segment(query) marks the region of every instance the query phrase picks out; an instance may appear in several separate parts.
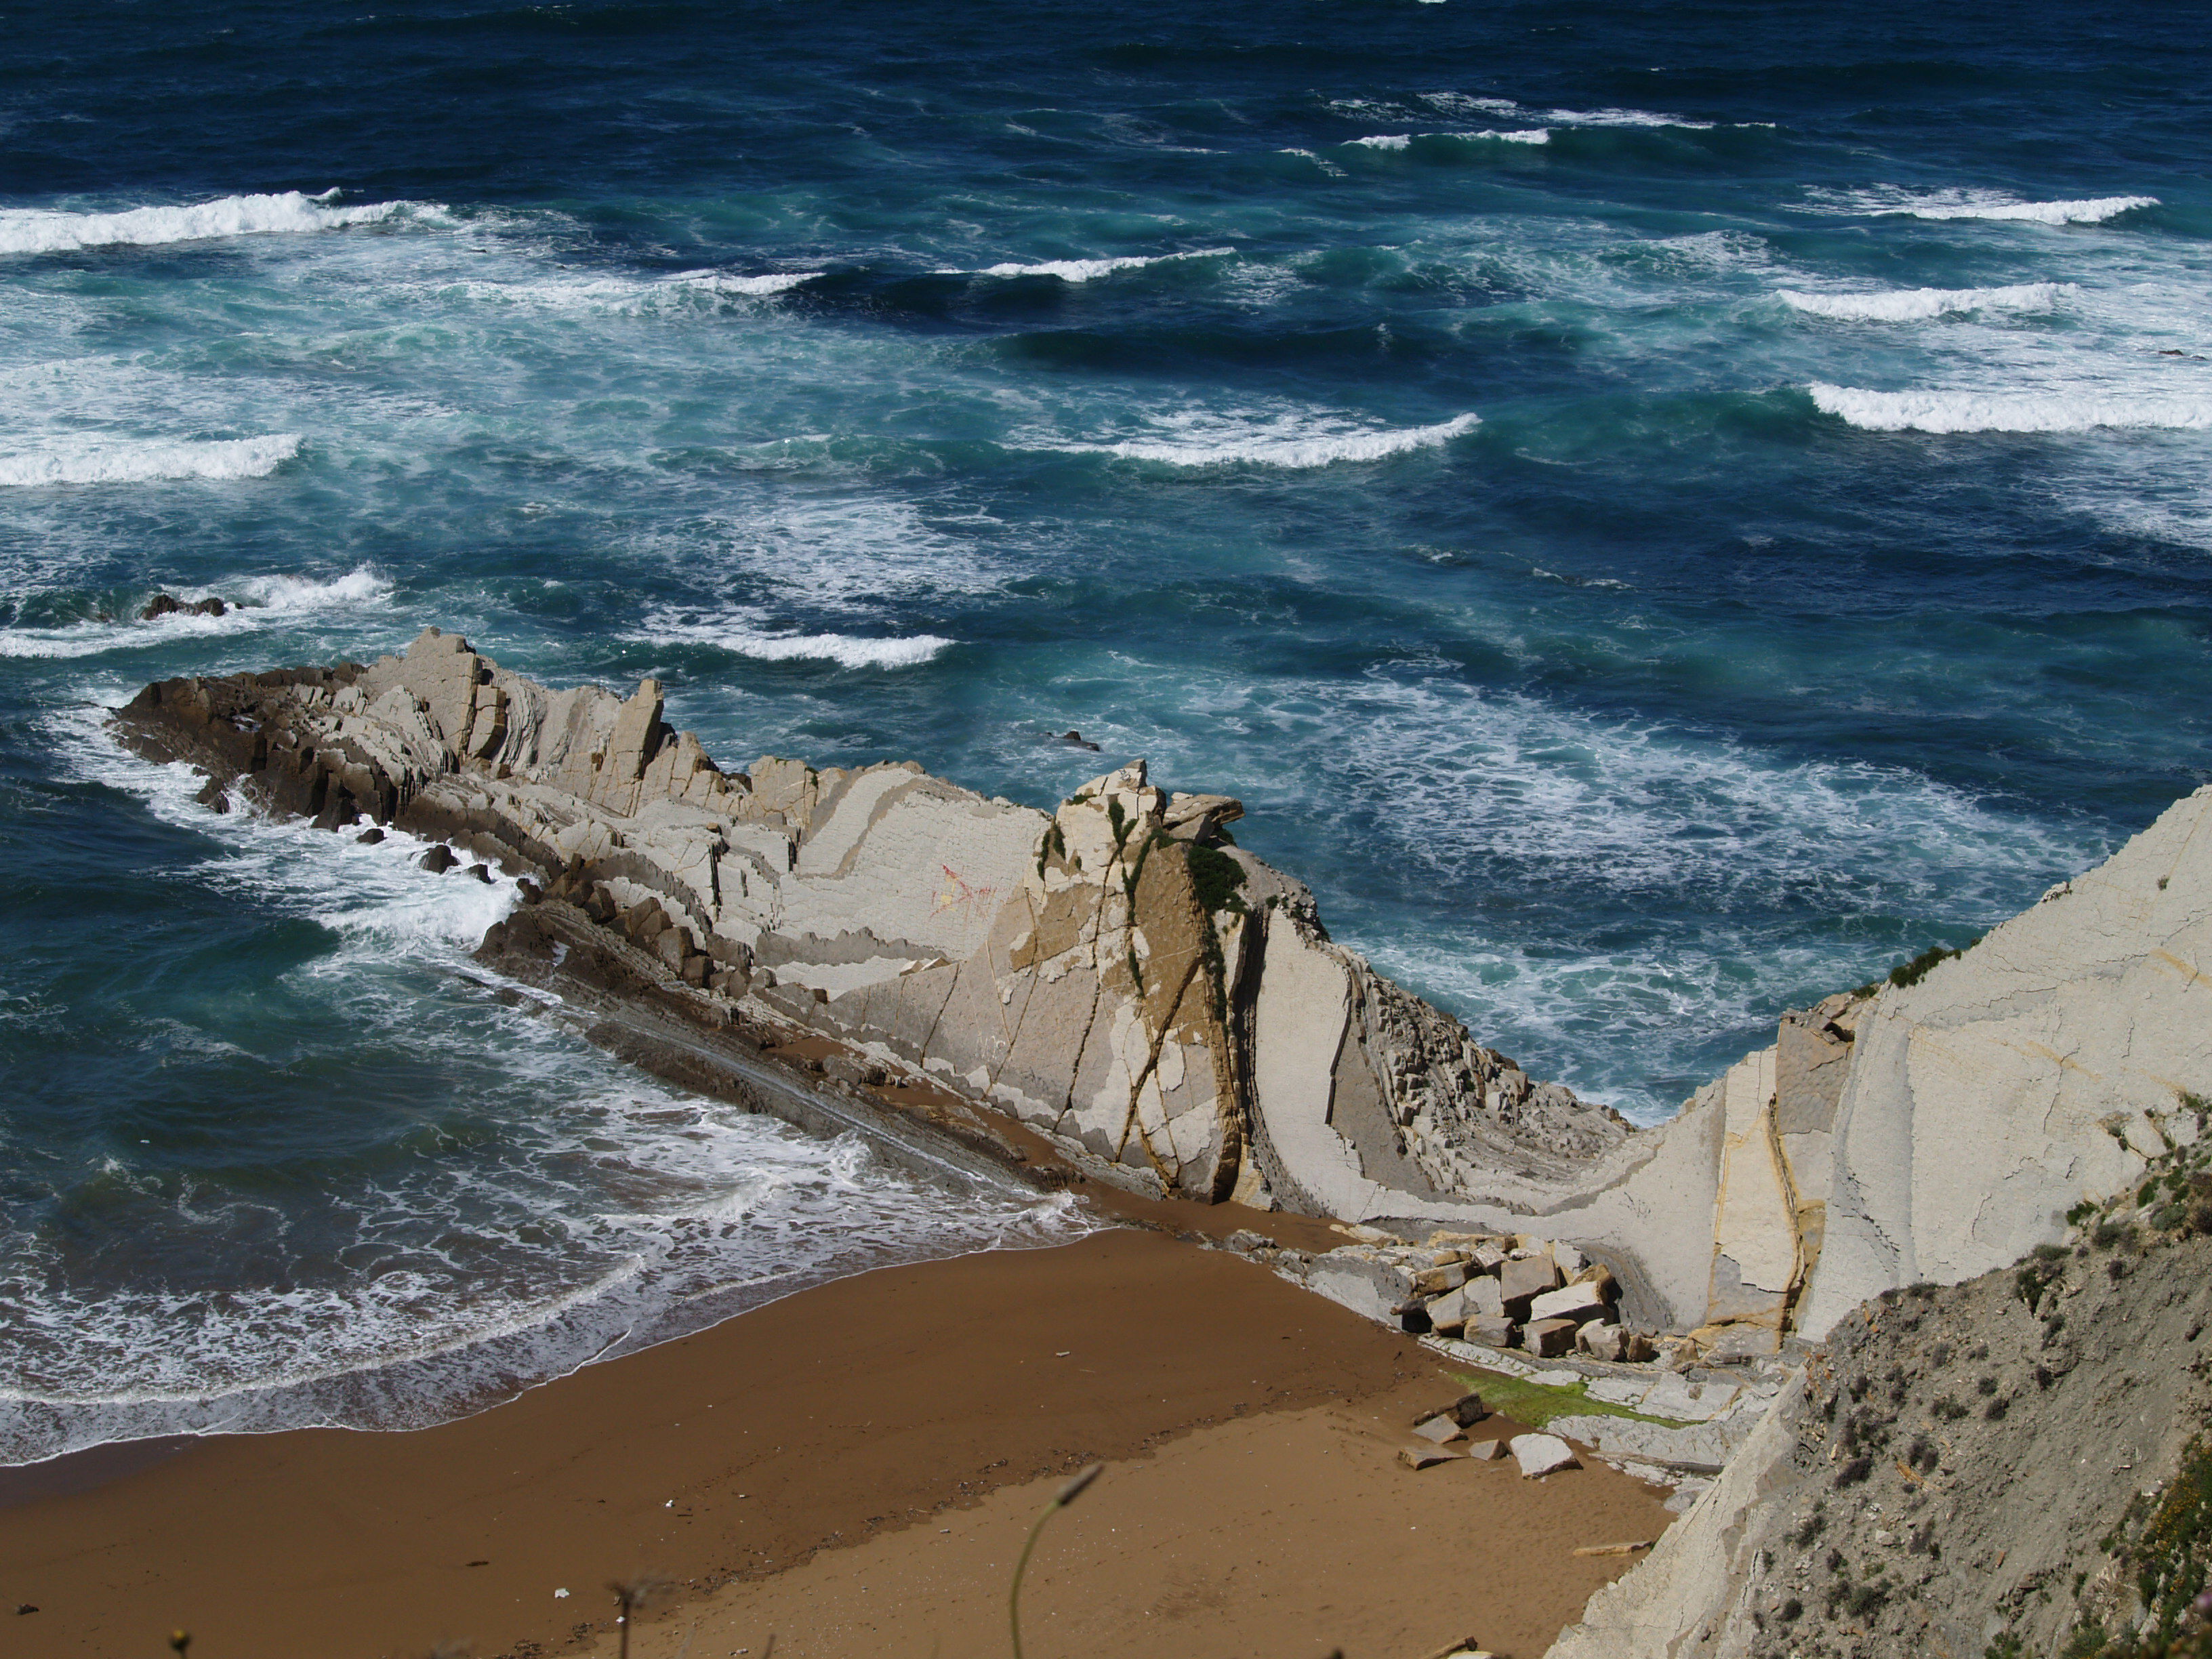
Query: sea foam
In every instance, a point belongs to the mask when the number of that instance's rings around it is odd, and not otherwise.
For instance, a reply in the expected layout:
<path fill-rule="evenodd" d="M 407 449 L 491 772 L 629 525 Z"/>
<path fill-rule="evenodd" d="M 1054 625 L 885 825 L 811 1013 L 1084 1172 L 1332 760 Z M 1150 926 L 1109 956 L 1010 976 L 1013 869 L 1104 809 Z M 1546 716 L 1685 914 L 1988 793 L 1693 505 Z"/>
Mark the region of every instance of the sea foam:
<path fill-rule="evenodd" d="M 1905 210 L 1918 218 L 1931 220 L 1979 219 L 2005 221 L 2026 221 L 2050 224 L 2100 222 L 2134 210 L 2159 205 L 2159 198 L 2145 196 L 2125 196 L 2090 199 L 2038 202 L 1927 203 Z"/>
<path fill-rule="evenodd" d="M 419 208 L 417 204 L 390 202 L 343 207 L 329 205 L 325 198 L 288 191 L 276 194 L 231 197 L 188 206 L 151 206 L 105 213 L 71 213 L 45 210 L 0 210 L 0 255 L 49 253 L 116 246 L 151 246 L 253 234 L 324 231 L 378 222 Z"/>
<path fill-rule="evenodd" d="M 325 945 L 288 976 L 287 995 L 316 999 L 337 1012 L 327 1034 L 306 1039 L 331 1077 L 386 1052 L 467 1081 L 431 1115 L 467 1130 L 439 1135 L 436 1156 L 408 1155 L 392 1137 L 412 1132 L 371 1100 L 347 1130 L 348 1180 L 287 1200 L 288 1282 L 271 1286 L 246 1248 L 216 1260 L 210 1241 L 267 1229 L 268 1190 L 207 1170 L 175 1182 L 159 1153 L 122 1142 L 88 1181 L 131 1194 L 134 1225 L 196 1241 L 195 1280 L 101 1283 L 31 1226 L 0 1216 L 0 1318 L 12 1335 L 0 1373 L 0 1463 L 21 1463 L 100 1443 L 154 1435 L 263 1431 L 315 1424 L 384 1430 L 424 1426 L 492 1404 L 534 1382 L 685 1333 L 816 1283 L 892 1263 L 1072 1241 L 1095 1227 L 1064 1195 L 1043 1196 L 1006 1178 L 942 1182 L 884 1164 L 852 1137 L 828 1142 L 775 1121 L 661 1086 L 538 1016 L 543 994 L 489 977 L 467 953 L 515 901 L 514 884 L 433 875 L 418 866 L 424 844 L 395 829 L 375 847 L 240 811 L 217 817 L 196 801 L 204 780 L 186 765 L 156 766 L 115 750 L 89 704 L 52 721 L 52 745 L 67 775 L 139 797 L 150 817 L 186 831 L 206 850 L 179 859 L 173 876 L 246 912 L 315 923 Z M 151 1049 L 213 1091 L 258 1069 L 256 1057 L 187 1028 Z M 325 1250 L 295 1240 L 374 1241 L 374 1249 Z"/>
<path fill-rule="evenodd" d="M 75 659 L 114 652 L 151 648 L 190 638 L 242 634 L 293 624 L 306 617 L 383 605 L 393 592 L 391 582 L 366 565 L 326 580 L 292 574 L 270 574 L 217 582 L 209 586 L 179 586 L 169 591 L 187 602 L 219 597 L 230 607 L 222 617 L 180 611 L 149 621 L 85 621 L 61 628 L 0 628 L 0 658 Z"/>
<path fill-rule="evenodd" d="M 1815 210 L 1859 216 L 1904 215 L 1930 221 L 2010 221 L 2057 225 L 2100 222 L 2136 210 L 2159 205 L 2159 198 L 2140 195 L 2049 201 L 2027 201 L 2001 191 L 1964 189 L 1917 191 L 1887 185 L 1847 191 L 1817 190 L 1808 192 L 1808 202 Z"/>
<path fill-rule="evenodd" d="M 2075 283 L 2049 282 L 1984 289 L 1945 289 L 1929 288 L 1870 293 L 1823 294 L 1781 289 L 1776 295 L 1791 308 L 1810 314 L 1845 320 L 1896 321 L 1929 320 L 1942 315 L 1986 310 L 2030 312 L 2051 309 L 2063 298 L 2079 292 Z"/>
<path fill-rule="evenodd" d="M 664 611 L 647 617 L 641 628 L 624 637 L 644 643 L 708 646 L 766 662 L 824 659 L 847 668 L 891 669 L 919 665 L 930 660 L 957 641 L 933 635 L 873 638 L 831 633 L 773 635 L 739 619 L 702 620 Z"/>
<path fill-rule="evenodd" d="M 1188 415 L 1163 420 L 1161 436 L 1100 444 L 1044 444 L 1033 447 L 1108 455 L 1186 468 L 1251 465 L 1294 469 L 1317 468 L 1340 463 L 1371 461 L 1445 444 L 1478 427 L 1481 417 L 1468 412 L 1433 425 L 1407 428 L 1361 428 L 1337 420 L 1285 414 L 1249 422 L 1230 417 Z"/>
<path fill-rule="evenodd" d="M 1453 142 L 1498 142 L 1533 145 L 1547 144 L 1553 136 L 1547 128 L 1512 130 L 1488 130 L 1458 132 L 1434 132 L 1407 135 L 1376 135 L 1347 141 L 1351 145 L 1389 151 L 1404 151 L 1416 140 Z"/>
<path fill-rule="evenodd" d="M 1121 271 L 1167 264 L 1235 256 L 1237 250 L 1229 247 L 1214 247 L 1156 256 L 1131 256 L 1042 262 L 1034 264 L 1001 263 L 981 269 L 973 275 L 1000 278 L 1043 276 L 1054 276 L 1072 283 L 1083 283 Z M 942 275 L 972 274 L 960 271 L 942 271 Z"/>
<path fill-rule="evenodd" d="M 0 488 L 147 482 L 189 478 L 222 480 L 265 477 L 299 453 L 302 441 L 299 434 L 281 434 L 234 440 L 190 441 L 115 438 L 106 434 L 78 434 L 50 439 L 39 448 L 0 456 Z"/>
<path fill-rule="evenodd" d="M 2212 427 L 2212 398 L 2166 398 L 2121 396 L 2088 391 L 2016 392 L 1948 391 L 1880 392 L 1815 383 L 1808 389 L 1817 408 L 1864 429 L 1946 434 L 1980 432 L 2043 433 L 2075 432 L 2103 428 L 2203 429 Z"/>

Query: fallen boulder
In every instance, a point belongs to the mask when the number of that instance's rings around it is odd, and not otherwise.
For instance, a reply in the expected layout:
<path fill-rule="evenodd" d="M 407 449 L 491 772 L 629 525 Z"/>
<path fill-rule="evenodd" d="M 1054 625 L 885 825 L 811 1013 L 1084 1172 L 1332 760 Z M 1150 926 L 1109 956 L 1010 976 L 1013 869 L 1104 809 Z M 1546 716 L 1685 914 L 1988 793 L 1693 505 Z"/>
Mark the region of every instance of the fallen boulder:
<path fill-rule="evenodd" d="M 1566 1469 L 1582 1467 L 1566 1441 L 1547 1433 L 1530 1433 L 1512 1437 L 1510 1449 L 1524 1478 L 1535 1478 Z"/>

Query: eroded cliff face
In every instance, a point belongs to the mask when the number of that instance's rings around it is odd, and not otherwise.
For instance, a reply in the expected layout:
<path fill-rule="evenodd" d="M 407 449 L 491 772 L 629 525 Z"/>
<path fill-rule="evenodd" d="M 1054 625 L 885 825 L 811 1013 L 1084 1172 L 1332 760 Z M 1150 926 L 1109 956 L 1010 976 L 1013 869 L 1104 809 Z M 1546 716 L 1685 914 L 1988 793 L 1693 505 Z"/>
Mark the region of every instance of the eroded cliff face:
<path fill-rule="evenodd" d="M 1494 1178 L 1535 1197 L 1554 1191 L 1628 1138 L 1616 1115 L 1527 1075 L 1328 939 L 1305 888 L 1226 842 L 1236 801 L 1162 792 L 1139 762 L 1095 779 L 1049 814 L 976 795 L 903 763 L 823 771 L 775 757 L 726 775 L 690 734 L 671 732 L 653 681 L 623 699 L 593 686 L 555 691 L 512 673 L 435 629 L 377 663 L 155 684 L 117 714 L 117 731 L 142 751 L 207 768 L 211 804 L 233 793 L 334 829 L 367 818 L 449 842 L 532 878 L 539 903 L 568 906 L 647 948 L 701 1018 L 744 1015 L 833 1039 L 853 1054 L 1022 1119 L 1085 1167 L 1149 1190 L 1382 1222 L 1467 1219 L 1470 1187 Z"/>
<path fill-rule="evenodd" d="M 2200 1135 L 2197 1103 L 2212 1097 L 2212 787 L 2183 799 L 2104 864 L 2051 890 L 2033 907 L 1904 985 L 1887 983 L 1783 1016 L 1775 1045 L 1749 1055 L 1695 1097 L 1665 1134 L 1712 1141 L 1716 1154 L 1696 1170 L 1713 1194 L 1711 1273 L 1699 1322 L 1714 1352 L 1768 1352 L 1787 1334 L 1816 1340 L 1881 1291 L 1923 1282 L 1953 1285 L 2011 1262 L 2059 1235 L 2069 1208 L 2105 1200 L 2140 1179 L 2148 1162 Z"/>

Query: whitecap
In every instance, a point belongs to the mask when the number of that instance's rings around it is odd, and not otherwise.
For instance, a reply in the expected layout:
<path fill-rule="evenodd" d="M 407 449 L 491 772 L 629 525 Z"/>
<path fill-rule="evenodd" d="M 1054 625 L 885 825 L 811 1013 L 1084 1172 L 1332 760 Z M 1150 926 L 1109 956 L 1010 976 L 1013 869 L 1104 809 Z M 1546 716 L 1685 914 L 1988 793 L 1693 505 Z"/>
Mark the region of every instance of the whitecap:
<path fill-rule="evenodd" d="M 1607 108 L 1593 111 L 1556 109 L 1546 112 L 1543 118 L 1555 124 L 1584 127 L 1671 128 L 1703 131 L 1713 129 L 1717 123 L 1633 109 Z"/>
<path fill-rule="evenodd" d="M 1548 128 L 1423 133 L 1407 135 L 1376 135 L 1347 141 L 1351 145 L 1390 151 L 1405 151 L 1415 139 L 1469 142 L 1499 142 L 1533 145 L 1548 143 L 1552 136 Z"/>
<path fill-rule="evenodd" d="M 767 296 L 785 293 L 825 275 L 821 270 L 738 276 L 713 272 L 688 273 L 666 280 L 672 286 L 684 286 L 719 294 L 744 296 Z"/>
<path fill-rule="evenodd" d="M 1344 169 L 1310 149 L 1293 147 L 1282 150 L 1282 154 L 1298 156 L 1312 162 L 1322 171 L 1329 176 L 1340 178 L 1348 176 Z"/>
<path fill-rule="evenodd" d="M 1158 422 L 1160 435 L 1104 443 L 1036 443 L 1030 447 L 1113 455 L 1129 459 L 1188 467 L 1252 465 L 1297 469 L 1322 467 L 1342 462 L 1364 462 L 1443 445 L 1478 427 L 1481 417 L 1470 412 L 1433 425 L 1404 428 L 1379 428 L 1356 425 L 1340 417 L 1285 413 L 1251 418 L 1193 414 L 1173 416 Z"/>
<path fill-rule="evenodd" d="M 39 448 L 0 456 L 0 487 L 33 487 L 201 478 L 222 480 L 264 477 L 298 453 L 303 439 L 298 434 L 281 434 L 234 440 L 194 441 L 119 438 L 100 434 L 77 434 L 48 439 Z"/>
<path fill-rule="evenodd" d="M 542 307 L 549 310 L 635 315 L 708 303 L 720 300 L 767 300 L 786 294 L 826 274 L 817 270 L 740 275 L 701 269 L 657 277 L 599 276 L 579 278 L 505 282 L 476 279 L 441 285 L 434 291 L 457 295 L 469 300 Z"/>
<path fill-rule="evenodd" d="M 1237 250 L 1229 247 L 1213 247 L 1157 256 L 1129 256 L 1042 262 L 1034 264 L 1000 263 L 971 273 L 981 276 L 1006 278 L 1048 275 L 1072 283 L 1083 283 L 1121 271 L 1191 260 L 1234 257 Z M 939 275 L 972 274 L 956 270 L 944 270 Z"/>
<path fill-rule="evenodd" d="M 188 603 L 210 598 L 222 599 L 230 608 L 220 617 L 182 611 L 149 621 L 86 622 L 53 629 L 0 628 L 0 658 L 75 659 L 114 651 L 152 648 L 189 637 L 233 635 L 291 623 L 307 616 L 381 605 L 391 598 L 392 585 L 367 565 L 328 580 L 292 574 L 267 574 L 172 590 Z"/>
<path fill-rule="evenodd" d="M 424 210 L 422 204 L 388 202 L 348 207 L 329 206 L 326 197 L 312 197 L 296 191 L 231 197 L 187 206 L 151 206 L 102 213 L 75 213 L 35 209 L 0 210 L 0 255 L 48 253 L 116 246 L 153 246 L 255 234 L 324 231 L 383 222 L 402 213 Z"/>
<path fill-rule="evenodd" d="M 1422 101 L 1440 111 L 1455 114 L 1481 113 L 1510 116 L 1517 114 L 1522 107 L 1513 100 L 1501 98 L 1476 96 L 1454 92 L 1419 94 Z"/>
<path fill-rule="evenodd" d="M 2079 432 L 2101 428 L 2200 429 L 2212 428 L 2212 398 L 2185 398 L 2122 396 L 2092 391 L 2006 392 L 1930 391 L 1881 392 L 1814 383 L 1808 389 L 1818 409 L 1863 429 L 1948 434 L 1978 432 L 2043 433 Z"/>
<path fill-rule="evenodd" d="M 2077 283 L 2047 282 L 1983 289 L 1944 289 L 1930 288 L 1868 293 L 1822 294 L 1789 289 L 1778 290 L 1777 297 L 1795 310 L 1841 320 L 1899 321 L 1929 320 L 1943 315 L 1987 310 L 2027 312 L 2047 310 L 2079 291 Z"/>
<path fill-rule="evenodd" d="M 699 645 L 717 647 L 759 660 L 827 659 L 847 668 L 896 669 L 925 664 L 957 641 L 933 635 L 870 637 L 830 633 L 805 634 L 767 632 L 742 619 L 702 620 L 665 611 L 647 617 L 640 629 L 623 637 L 642 643 Z"/>
<path fill-rule="evenodd" d="M 1917 217 L 1928 220 L 1974 219 L 2033 222 L 2053 225 L 2104 222 L 2128 211 L 2159 205 L 2159 198 L 2145 196 L 2128 196 L 2078 200 L 1951 204 L 1927 203 L 1905 210 Z"/>
<path fill-rule="evenodd" d="M 1856 216 L 1906 215 L 1927 221 L 1988 221 L 2041 223 L 2053 226 L 2105 222 L 2126 212 L 2160 204 L 2157 198 L 2140 195 L 2049 201 L 2029 201 L 1997 191 L 1960 189 L 1916 191 L 1884 184 L 1850 191 L 1808 190 L 1807 204 L 1817 211 Z"/>

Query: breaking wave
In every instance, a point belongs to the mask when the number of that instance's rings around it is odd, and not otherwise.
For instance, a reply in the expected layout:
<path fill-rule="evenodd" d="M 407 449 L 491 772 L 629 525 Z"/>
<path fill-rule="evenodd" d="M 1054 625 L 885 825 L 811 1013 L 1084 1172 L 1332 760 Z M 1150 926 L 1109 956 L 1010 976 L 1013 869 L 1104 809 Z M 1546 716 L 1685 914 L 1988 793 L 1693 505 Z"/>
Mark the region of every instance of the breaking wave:
<path fill-rule="evenodd" d="M 2101 222 L 2128 212 L 2160 204 L 2158 198 L 2137 195 L 2054 201 L 2024 201 L 2000 191 L 1956 189 L 1919 192 L 1887 185 L 1846 191 L 1810 191 L 1808 199 L 1817 210 L 1868 216 L 1905 215 L 1929 221 L 1979 220 L 2036 222 L 2051 225 Z"/>
<path fill-rule="evenodd" d="M 60 627 L 0 629 L 0 658 L 63 659 L 88 657 L 112 651 L 149 648 L 186 638 L 244 633 L 289 623 L 324 612 L 382 605 L 391 598 L 393 584 L 366 566 L 327 580 L 289 574 L 274 574 L 219 582 L 205 588 L 185 586 L 168 590 L 187 602 L 219 598 L 229 607 L 221 617 L 181 611 L 149 621 L 83 621 Z"/>
<path fill-rule="evenodd" d="M 234 440 L 198 441 L 121 439 L 99 434 L 73 434 L 37 449 L 0 457 L 0 486 L 20 487 L 146 482 L 188 478 L 235 479 L 265 477 L 299 453 L 302 441 L 299 435 L 282 434 Z"/>
<path fill-rule="evenodd" d="M 1236 248 L 1215 247 L 1158 256 L 1134 256 L 1042 262 L 1035 264 L 1003 263 L 987 267 L 971 274 L 983 276 L 1004 278 L 1048 275 L 1068 283 L 1082 283 L 1123 270 L 1179 262 L 1236 256 Z M 971 273 L 947 271 L 946 275 Z"/>
<path fill-rule="evenodd" d="M 1407 150 L 1416 139 L 1468 142 L 1490 141 L 1534 145 L 1549 143 L 1552 135 L 1547 128 L 1511 130 L 1487 130 L 1462 132 L 1443 132 L 1403 135 L 1376 135 L 1347 141 L 1352 145 L 1383 150 L 1398 151 Z"/>
<path fill-rule="evenodd" d="M 254 234 L 324 231 L 378 222 L 419 207 L 402 201 L 343 207 L 329 206 L 327 197 L 310 197 L 296 191 L 280 193 L 231 197 L 188 206 L 151 206 L 106 213 L 71 213 L 46 210 L 0 210 L 0 254 L 39 254 L 118 246 L 152 246 Z"/>
<path fill-rule="evenodd" d="M 643 628 L 625 636 L 645 643 L 673 643 L 713 647 L 759 660 L 827 659 L 847 668 L 891 669 L 920 665 L 957 641 L 929 634 L 878 639 L 830 633 L 805 635 L 766 633 L 740 620 L 699 621 L 662 612 L 647 618 Z"/>
<path fill-rule="evenodd" d="M 1864 429 L 1946 434 L 1978 432 L 2046 433 L 2085 431 L 2100 428 L 2204 429 L 2212 427 L 2212 399 L 2136 398 L 2091 392 L 1877 392 L 1815 383 L 1808 389 L 1817 408 Z"/>
<path fill-rule="evenodd" d="M 1193 414 L 1164 419 L 1161 435 L 1103 444 L 1039 444 L 1035 447 L 1111 455 L 1124 459 L 1185 467 L 1255 465 L 1294 469 L 1317 468 L 1343 462 L 1372 461 L 1416 450 L 1440 447 L 1480 425 L 1480 416 L 1469 412 L 1433 425 L 1408 428 L 1374 428 L 1294 415 L 1281 415 L 1255 422 Z"/>
<path fill-rule="evenodd" d="M 1944 289 L 1930 288 L 1860 294 L 1817 294 L 1790 289 L 1778 290 L 1777 296 L 1793 309 L 1811 314 L 1844 320 L 1903 321 L 1927 320 L 1943 315 L 1983 310 L 2027 312 L 2051 309 L 2063 297 L 2079 292 L 2076 283 L 2051 282 L 1984 289 Z"/>

